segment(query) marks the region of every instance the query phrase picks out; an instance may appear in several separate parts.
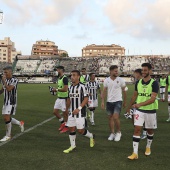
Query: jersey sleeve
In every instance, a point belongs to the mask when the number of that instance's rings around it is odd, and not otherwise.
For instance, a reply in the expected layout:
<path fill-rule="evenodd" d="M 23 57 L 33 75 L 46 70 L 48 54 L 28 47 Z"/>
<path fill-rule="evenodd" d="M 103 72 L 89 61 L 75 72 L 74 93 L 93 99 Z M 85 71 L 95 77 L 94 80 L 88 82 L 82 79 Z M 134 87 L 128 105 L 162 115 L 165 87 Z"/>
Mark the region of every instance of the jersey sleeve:
<path fill-rule="evenodd" d="M 152 85 L 152 92 L 157 93 L 158 93 L 159 89 L 159 86 L 157 81 L 154 81 Z"/>
<path fill-rule="evenodd" d="M 12 78 L 10 84 L 11 85 L 16 87 L 16 86 L 18 83 L 18 79 Z"/>
<path fill-rule="evenodd" d="M 68 85 L 68 78 L 66 77 L 63 78 L 63 83 L 64 85 Z"/>
<path fill-rule="evenodd" d="M 166 81 L 166 85 L 169 85 L 168 78 L 167 76 Z"/>
<path fill-rule="evenodd" d="M 105 79 L 103 85 L 104 87 L 108 87 L 107 84 L 107 79 Z"/>
<path fill-rule="evenodd" d="M 86 86 L 83 86 L 83 91 L 84 97 L 88 97 L 89 94 Z"/>
<path fill-rule="evenodd" d="M 135 91 L 138 91 L 137 86 L 139 82 L 139 79 L 135 84 Z"/>
<path fill-rule="evenodd" d="M 126 86 L 125 80 L 122 78 L 121 79 L 121 86 L 122 88 Z"/>

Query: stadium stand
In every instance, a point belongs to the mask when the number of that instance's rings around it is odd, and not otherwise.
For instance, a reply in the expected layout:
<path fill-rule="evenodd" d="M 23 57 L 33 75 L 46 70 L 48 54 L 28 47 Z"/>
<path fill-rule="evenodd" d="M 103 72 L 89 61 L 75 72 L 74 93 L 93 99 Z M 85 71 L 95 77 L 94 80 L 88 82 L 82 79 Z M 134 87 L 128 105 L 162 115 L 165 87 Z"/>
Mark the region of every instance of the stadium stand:
<path fill-rule="evenodd" d="M 55 75 L 55 70 L 54 72 L 55 67 L 59 65 L 63 65 L 65 68 L 65 72 L 68 76 L 72 70 L 76 69 L 80 70 L 85 67 L 87 71 L 87 73 L 94 72 L 99 77 L 104 76 L 102 77 L 106 77 L 109 73 L 109 67 L 112 65 L 118 65 L 119 69 L 119 72 L 121 76 L 127 76 L 129 77 L 133 75 L 133 71 L 138 68 L 140 68 L 142 63 L 147 62 L 151 63 L 153 68 L 153 75 L 157 75 L 166 74 L 170 71 L 170 56 L 162 56 L 164 55 L 157 56 L 153 56 L 149 55 L 147 56 L 119 56 L 101 57 L 103 56 L 97 57 L 92 57 L 88 58 L 76 57 L 62 58 L 55 56 L 17 56 L 12 66 L 13 66 L 14 75 L 18 77 L 20 82 L 42 82 L 40 81 L 47 82 L 55 82 L 57 79 Z M 1 73 L 4 66 L 9 64 L 7 63 L 1 62 L 0 65 L 0 69 Z M 28 79 L 26 78 L 29 77 Z M 34 78 L 31 77 L 36 77 Z"/>

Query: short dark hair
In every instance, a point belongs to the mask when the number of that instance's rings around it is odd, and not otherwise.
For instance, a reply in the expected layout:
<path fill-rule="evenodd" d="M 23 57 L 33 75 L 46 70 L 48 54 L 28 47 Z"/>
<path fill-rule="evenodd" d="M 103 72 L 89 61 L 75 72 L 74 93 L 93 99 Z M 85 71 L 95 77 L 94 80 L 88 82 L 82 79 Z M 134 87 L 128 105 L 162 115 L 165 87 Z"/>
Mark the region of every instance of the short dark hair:
<path fill-rule="evenodd" d="M 82 68 L 81 70 L 86 70 L 86 68 Z"/>
<path fill-rule="evenodd" d="M 64 66 L 58 66 L 55 68 L 59 69 L 63 69 L 61 70 L 65 71 Z"/>
<path fill-rule="evenodd" d="M 12 66 L 7 66 L 2 69 L 4 70 L 12 70 Z"/>
<path fill-rule="evenodd" d="M 149 63 L 144 63 L 140 66 L 145 67 L 149 67 L 147 68 L 151 70 L 152 69 L 152 65 Z"/>
<path fill-rule="evenodd" d="M 137 69 L 133 72 L 138 73 L 141 75 L 142 75 L 142 69 Z"/>
<path fill-rule="evenodd" d="M 71 73 L 78 73 L 76 74 L 80 76 L 80 71 L 78 70 L 72 70 Z"/>
<path fill-rule="evenodd" d="M 116 65 L 111 65 L 109 69 L 110 71 L 118 68 L 118 66 Z"/>
<path fill-rule="evenodd" d="M 96 73 L 90 73 L 89 75 L 90 77 L 94 74 Z"/>

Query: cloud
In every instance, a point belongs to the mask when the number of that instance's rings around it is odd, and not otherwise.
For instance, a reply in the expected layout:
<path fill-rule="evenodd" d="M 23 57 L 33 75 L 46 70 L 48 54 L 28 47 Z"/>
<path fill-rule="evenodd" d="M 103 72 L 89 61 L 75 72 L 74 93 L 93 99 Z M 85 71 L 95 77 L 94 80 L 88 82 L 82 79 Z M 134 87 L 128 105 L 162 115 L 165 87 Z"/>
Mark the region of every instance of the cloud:
<path fill-rule="evenodd" d="M 13 1 L 9 0 L 0 0 L 3 2 L 0 2 L 6 5 L 8 9 L 6 13 L 4 13 L 6 20 L 5 22 L 11 25 L 18 25 L 29 24 L 29 23 L 33 24 L 42 25 L 46 24 L 50 25 L 54 25 L 61 21 L 67 17 L 72 15 L 73 14 L 75 10 L 82 1 L 82 0 L 33 0 L 25 0 L 21 1 L 17 0 Z"/>
<path fill-rule="evenodd" d="M 104 7 L 104 12 L 111 22 L 113 26 L 114 31 L 118 32 L 119 33 L 123 33 L 128 34 L 134 37 L 146 38 L 153 39 L 163 39 L 170 38 L 170 15 L 169 11 L 170 1 L 168 0 L 120 0 L 122 1 L 116 0 L 108 0 L 107 4 Z"/>
<path fill-rule="evenodd" d="M 78 39 L 84 40 L 85 39 L 89 39 L 89 37 L 87 33 L 86 32 L 82 34 L 78 34 L 73 37 L 73 38 Z"/>

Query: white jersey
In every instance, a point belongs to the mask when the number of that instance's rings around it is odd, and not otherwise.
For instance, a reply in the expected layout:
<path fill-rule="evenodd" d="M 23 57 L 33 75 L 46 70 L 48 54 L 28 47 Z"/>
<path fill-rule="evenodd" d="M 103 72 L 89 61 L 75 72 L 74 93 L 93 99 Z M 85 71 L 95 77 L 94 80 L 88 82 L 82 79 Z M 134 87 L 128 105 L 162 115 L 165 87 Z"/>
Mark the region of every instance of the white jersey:
<path fill-rule="evenodd" d="M 119 77 L 118 77 L 114 80 L 113 80 L 109 77 L 105 79 L 104 82 L 104 87 L 108 88 L 107 89 L 107 102 L 113 102 L 122 101 L 122 88 L 126 86 L 126 84 L 123 78 Z"/>

